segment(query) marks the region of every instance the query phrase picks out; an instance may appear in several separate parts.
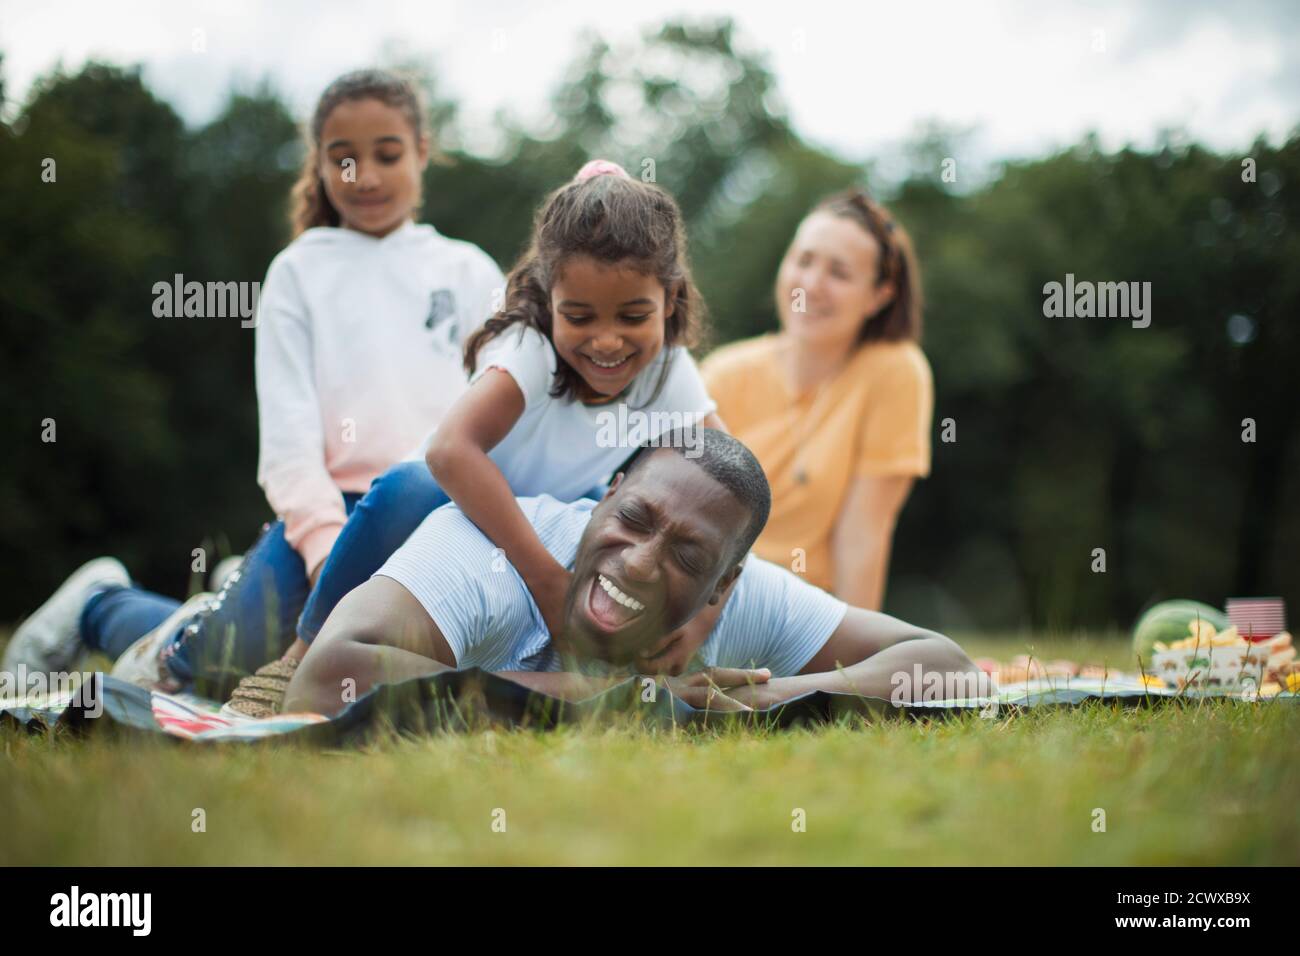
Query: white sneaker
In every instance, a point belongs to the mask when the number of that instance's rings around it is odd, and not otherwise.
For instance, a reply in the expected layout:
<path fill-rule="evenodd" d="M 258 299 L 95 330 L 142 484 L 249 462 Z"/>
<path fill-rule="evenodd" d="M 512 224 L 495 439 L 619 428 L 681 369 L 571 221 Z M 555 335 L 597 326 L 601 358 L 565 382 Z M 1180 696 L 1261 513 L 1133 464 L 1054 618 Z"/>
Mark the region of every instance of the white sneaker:
<path fill-rule="evenodd" d="M 174 684 L 176 680 L 161 659 L 161 653 L 182 624 L 213 600 L 214 596 L 206 592 L 200 592 L 187 600 L 155 628 L 141 637 L 121 654 L 110 671 L 110 676 L 151 690 L 157 689 L 163 685 Z"/>
<path fill-rule="evenodd" d="M 131 582 L 126 568 L 115 558 L 103 557 L 88 562 L 72 574 L 48 600 L 19 626 L 6 648 L 0 670 L 15 673 L 20 665 L 24 665 L 29 673 L 49 673 L 70 670 L 83 651 L 79 630 L 80 616 L 91 596 L 103 588 L 116 585 L 129 586 Z"/>
<path fill-rule="evenodd" d="M 227 582 L 243 563 L 244 554 L 229 556 L 221 560 L 214 568 L 210 575 L 209 582 L 210 590 L 214 593 L 220 593 Z"/>

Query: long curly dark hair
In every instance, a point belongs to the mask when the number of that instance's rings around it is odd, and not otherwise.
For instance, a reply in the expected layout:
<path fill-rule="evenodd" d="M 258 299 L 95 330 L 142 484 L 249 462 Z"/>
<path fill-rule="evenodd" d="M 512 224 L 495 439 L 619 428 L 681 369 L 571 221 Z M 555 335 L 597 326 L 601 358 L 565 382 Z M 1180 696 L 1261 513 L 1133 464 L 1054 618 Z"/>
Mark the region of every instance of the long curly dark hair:
<path fill-rule="evenodd" d="M 530 246 L 508 275 L 504 306 L 467 340 L 463 364 L 470 375 L 476 370 L 479 352 L 487 343 L 515 325 L 536 329 L 552 343 L 551 288 L 566 259 L 583 255 L 605 264 L 626 263 L 655 278 L 674 294 L 673 309 L 666 319 L 664 348 L 694 345 L 703 317 L 704 306 L 689 269 L 682 216 L 675 200 L 657 185 L 608 173 L 569 183 L 550 194 L 536 215 Z M 557 352 L 557 367 L 550 395 L 557 398 L 577 398 L 584 380 Z M 671 369 L 665 362 L 656 393 Z"/>

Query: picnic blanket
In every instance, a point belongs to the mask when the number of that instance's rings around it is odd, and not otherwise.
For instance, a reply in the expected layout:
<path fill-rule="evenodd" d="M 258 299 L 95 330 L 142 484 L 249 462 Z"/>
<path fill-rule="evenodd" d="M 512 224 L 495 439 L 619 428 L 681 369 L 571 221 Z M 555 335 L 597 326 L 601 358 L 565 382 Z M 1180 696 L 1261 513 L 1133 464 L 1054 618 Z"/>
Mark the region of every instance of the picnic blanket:
<path fill-rule="evenodd" d="M 1028 708 L 1074 706 L 1098 699 L 1122 706 L 1152 706 L 1217 698 L 1236 700 L 1241 706 L 1294 705 L 1300 694 L 1285 691 L 1268 698 L 1228 693 L 1201 693 L 1149 686 L 1141 678 L 1124 675 L 1038 679 L 1006 685 L 992 696 L 895 704 L 886 699 L 817 691 L 759 713 L 722 714 L 699 711 L 661 689 L 647 702 L 644 683 L 634 678 L 576 704 L 533 692 L 518 684 L 479 669 L 448 672 L 375 688 L 332 718 L 305 712 L 260 719 L 222 715 L 218 703 L 191 695 L 153 692 L 102 674 L 92 675 L 93 688 L 84 691 L 80 688 L 0 702 L 0 724 L 13 723 L 38 733 L 64 728 L 78 734 L 112 731 L 153 734 L 198 743 L 250 742 L 295 740 L 326 747 L 361 743 L 380 731 L 419 734 L 470 729 L 482 723 L 544 729 L 629 715 L 652 726 L 669 727 L 711 721 L 761 721 L 779 727 L 830 720 L 851 712 L 877 719 L 925 719 L 978 711 L 982 717 L 1000 718 Z"/>

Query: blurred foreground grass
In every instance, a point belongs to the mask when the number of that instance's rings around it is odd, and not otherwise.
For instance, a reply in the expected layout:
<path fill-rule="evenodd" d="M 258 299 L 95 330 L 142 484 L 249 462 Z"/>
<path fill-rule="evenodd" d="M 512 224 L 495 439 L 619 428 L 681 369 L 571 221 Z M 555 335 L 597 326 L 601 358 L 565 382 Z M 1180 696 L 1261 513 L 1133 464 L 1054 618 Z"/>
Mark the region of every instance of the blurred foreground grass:
<path fill-rule="evenodd" d="M 655 732 L 631 728 L 505 732 L 387 740 L 362 750 L 323 752 L 292 747 L 196 746 L 165 739 L 68 738 L 0 732 L 0 864 L 1040 864 L 1297 864 L 1300 849 L 1300 708 L 1283 703 L 1190 702 L 1149 711 L 1096 705 L 986 720 L 973 715 L 949 721 L 841 725 L 784 732 L 743 730 Z M 1078 634 L 1035 643 L 1036 657 L 1123 655 L 1124 641 Z M 1027 640 L 958 637 L 974 656 L 1025 653 Z M 806 833 L 791 830 L 796 809 L 806 814 Z M 206 832 L 193 832 L 194 810 L 204 810 Z M 1105 811 L 1105 832 L 1093 832 L 1096 808 Z M 491 826 L 504 810 L 505 833 Z"/>

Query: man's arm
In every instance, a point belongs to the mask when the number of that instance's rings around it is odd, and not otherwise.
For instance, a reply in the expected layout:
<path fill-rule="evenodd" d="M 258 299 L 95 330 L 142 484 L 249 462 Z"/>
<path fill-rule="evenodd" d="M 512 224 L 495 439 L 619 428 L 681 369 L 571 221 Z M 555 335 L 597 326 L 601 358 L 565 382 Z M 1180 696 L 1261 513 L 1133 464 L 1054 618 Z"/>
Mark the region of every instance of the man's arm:
<path fill-rule="evenodd" d="M 773 678 L 765 684 L 728 691 L 730 697 L 761 710 L 816 690 L 890 699 L 900 696 L 909 702 L 933 693 L 937 683 L 941 698 L 975 696 L 991 693 L 996 687 L 953 640 L 881 613 L 850 607 L 838 628 L 796 677 Z"/>
<path fill-rule="evenodd" d="M 591 676 L 570 672 L 497 671 L 496 675 L 521 685 L 533 691 L 568 701 L 580 701 L 591 697 L 627 680 L 629 675 L 605 677 Z"/>
<path fill-rule="evenodd" d="M 333 611 L 290 682 L 284 708 L 286 712 L 311 712 L 333 715 L 375 686 L 456 669 L 457 662 L 451 647 L 424 607 L 401 584 L 378 575 L 348 594 Z M 617 682 L 568 673 L 502 672 L 498 675 L 537 691 L 568 700 L 589 698 Z"/>
<path fill-rule="evenodd" d="M 413 595 L 394 580 L 377 575 L 345 596 L 332 612 L 289 683 L 284 704 L 284 712 L 310 712 L 334 715 L 374 686 L 456 669 L 456 658 L 439 629 Z"/>

